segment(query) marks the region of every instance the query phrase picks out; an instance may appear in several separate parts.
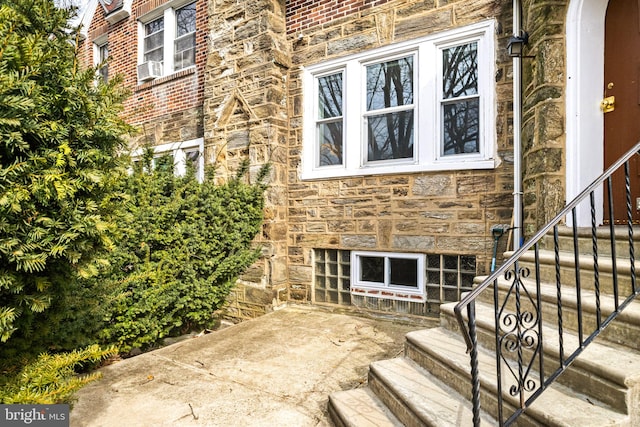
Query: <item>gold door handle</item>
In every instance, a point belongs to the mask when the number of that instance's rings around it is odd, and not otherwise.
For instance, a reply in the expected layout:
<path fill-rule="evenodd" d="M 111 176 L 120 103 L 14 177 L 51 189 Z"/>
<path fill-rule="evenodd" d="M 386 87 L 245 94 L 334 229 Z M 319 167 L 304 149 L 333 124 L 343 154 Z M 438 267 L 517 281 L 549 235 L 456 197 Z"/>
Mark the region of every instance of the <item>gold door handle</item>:
<path fill-rule="evenodd" d="M 608 97 L 607 97 L 602 100 L 600 105 L 601 109 L 604 113 L 607 113 L 615 110 L 615 96 L 610 96 Z"/>

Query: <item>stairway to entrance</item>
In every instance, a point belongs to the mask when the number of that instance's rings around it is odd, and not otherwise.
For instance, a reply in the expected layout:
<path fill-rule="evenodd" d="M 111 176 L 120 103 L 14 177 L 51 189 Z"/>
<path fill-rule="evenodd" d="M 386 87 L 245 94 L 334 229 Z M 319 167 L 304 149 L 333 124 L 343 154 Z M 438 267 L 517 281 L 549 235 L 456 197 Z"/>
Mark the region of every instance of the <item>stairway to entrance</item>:
<path fill-rule="evenodd" d="M 481 409 L 474 425 L 571 426 L 640 426 L 640 301 L 635 300 L 635 255 L 640 247 L 640 239 L 626 228 L 582 229 L 557 226 L 501 274 L 474 302 L 477 341 L 479 392 L 477 396 Z M 452 303 L 442 305 L 440 327 L 408 333 L 402 357 L 371 363 L 367 387 L 333 393 L 329 398 L 329 414 L 337 426 L 474 426 L 472 383 L 467 345 Z M 514 412 L 522 412 L 518 418 L 509 419 Z"/>

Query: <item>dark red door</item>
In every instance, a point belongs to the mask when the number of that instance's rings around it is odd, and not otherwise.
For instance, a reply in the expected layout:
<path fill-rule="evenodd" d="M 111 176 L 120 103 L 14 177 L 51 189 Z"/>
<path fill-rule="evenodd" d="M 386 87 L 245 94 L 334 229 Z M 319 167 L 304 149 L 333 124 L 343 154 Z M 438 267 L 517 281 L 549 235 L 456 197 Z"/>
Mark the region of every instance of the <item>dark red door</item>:
<path fill-rule="evenodd" d="M 605 67 L 604 71 L 605 85 L 603 91 L 604 97 L 615 96 L 614 111 L 604 113 L 604 162 L 605 169 L 618 159 L 640 140 L 640 86 L 638 82 L 640 78 L 640 27 L 639 0 L 610 0 L 607 7 L 605 26 Z M 627 202 L 624 189 L 625 183 L 623 173 L 614 175 L 613 183 L 614 221 L 618 223 L 627 223 Z M 640 222 L 640 212 L 637 208 L 640 195 L 638 165 L 634 157 L 630 165 L 631 181 L 631 207 L 634 223 Z M 608 222 L 609 213 L 607 192 L 605 190 L 605 222 Z"/>

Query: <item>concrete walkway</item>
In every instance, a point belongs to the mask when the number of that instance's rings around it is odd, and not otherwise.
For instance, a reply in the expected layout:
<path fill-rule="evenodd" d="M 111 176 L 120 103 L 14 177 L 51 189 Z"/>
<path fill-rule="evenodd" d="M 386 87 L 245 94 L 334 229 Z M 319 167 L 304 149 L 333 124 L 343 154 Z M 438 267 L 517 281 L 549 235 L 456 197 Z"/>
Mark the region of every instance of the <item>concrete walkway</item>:
<path fill-rule="evenodd" d="M 369 362 L 394 357 L 402 352 L 405 332 L 436 325 L 434 320 L 420 324 L 334 313 L 327 310 L 305 306 L 292 306 L 240 324 L 115 363 L 101 369 L 104 378 L 87 386 L 76 395 L 78 400 L 73 406 L 70 425 L 74 427 L 217 426 L 231 427 L 260 426 L 296 427 L 332 425 L 327 415 L 328 394 L 334 391 L 349 389 L 366 384 Z"/>

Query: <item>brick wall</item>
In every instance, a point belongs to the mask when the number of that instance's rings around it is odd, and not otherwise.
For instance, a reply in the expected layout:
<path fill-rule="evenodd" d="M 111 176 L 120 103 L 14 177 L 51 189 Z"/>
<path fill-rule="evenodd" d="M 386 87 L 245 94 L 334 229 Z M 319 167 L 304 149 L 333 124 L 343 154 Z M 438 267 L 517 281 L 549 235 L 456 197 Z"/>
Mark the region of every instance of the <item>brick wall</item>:
<path fill-rule="evenodd" d="M 390 0 L 351 0 L 341 1 L 335 0 L 325 1 L 303 0 L 292 0 L 287 3 L 286 20 L 287 18 L 287 32 L 291 33 L 303 31 L 309 28 L 316 27 L 337 19 L 377 6 L 387 3 Z"/>
<path fill-rule="evenodd" d="M 104 9 L 97 4 L 94 18 L 89 28 L 88 35 L 81 48 L 88 64 L 93 64 L 93 40 L 107 33 L 109 48 L 109 76 L 123 75 L 124 84 L 131 94 L 124 104 L 124 114 L 129 122 L 138 126 L 140 133 L 131 143 L 135 144 L 141 140 L 155 144 L 191 139 L 203 136 L 202 110 L 204 91 L 204 69 L 206 61 L 207 15 L 207 0 L 197 0 L 196 5 L 196 67 L 179 71 L 169 76 L 138 84 L 137 74 L 138 30 L 138 17 L 168 2 L 162 0 L 134 1 L 131 16 L 115 24 L 106 23 Z"/>

